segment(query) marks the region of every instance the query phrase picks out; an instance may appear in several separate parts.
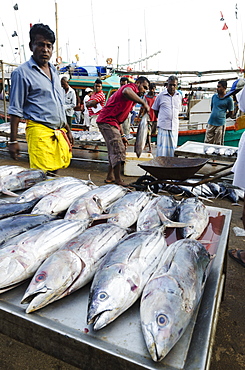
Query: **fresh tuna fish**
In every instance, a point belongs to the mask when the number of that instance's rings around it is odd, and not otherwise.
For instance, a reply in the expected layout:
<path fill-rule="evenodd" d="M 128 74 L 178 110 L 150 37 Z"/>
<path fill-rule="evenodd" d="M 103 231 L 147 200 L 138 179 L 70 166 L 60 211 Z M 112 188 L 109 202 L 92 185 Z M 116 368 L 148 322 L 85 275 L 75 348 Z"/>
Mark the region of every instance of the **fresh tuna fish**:
<path fill-rule="evenodd" d="M 34 170 L 28 169 L 30 170 L 25 170 L 11 175 L 5 176 L 0 182 L 0 190 L 1 192 L 11 196 L 17 196 L 15 197 L 19 196 L 12 191 L 23 190 L 29 188 L 35 184 L 42 181 L 46 178 L 46 174 L 41 170 Z"/>
<path fill-rule="evenodd" d="M 105 257 L 102 263 L 96 273 L 90 290 L 87 321 L 89 325 L 93 323 L 94 330 L 99 330 L 114 320 L 134 303 L 139 297 L 146 283 L 156 268 L 163 253 L 167 247 L 165 239 L 163 235 L 163 228 L 156 228 L 151 230 L 135 232 L 126 237 L 115 246 Z"/>
<path fill-rule="evenodd" d="M 87 284 L 93 277 L 102 259 L 108 251 L 114 247 L 121 238 L 126 234 L 125 230 L 115 225 L 101 224 L 88 229 L 68 243 L 45 260 L 36 272 L 30 284 L 25 293 L 21 303 L 30 303 L 26 310 L 27 314 L 41 308 L 52 302 L 72 293 Z"/>
<path fill-rule="evenodd" d="M 36 199 L 32 200 L 33 201 L 22 203 L 17 203 L 13 202 L 3 203 L 0 204 L 0 219 L 2 219 L 11 216 L 23 213 L 27 213 L 31 211 L 37 202 L 37 200 Z"/>
<path fill-rule="evenodd" d="M 86 181 L 82 180 L 72 177 L 59 177 L 52 179 L 43 181 L 34 185 L 30 188 L 24 191 L 21 195 L 16 198 L 16 202 L 25 202 L 30 201 L 36 198 L 41 198 L 46 195 L 52 192 L 70 184 L 77 183 L 82 183 L 86 185 L 94 184 L 90 181 Z"/>
<path fill-rule="evenodd" d="M 201 235 L 207 226 L 209 222 L 209 215 L 206 206 L 197 198 L 189 198 L 181 201 L 177 208 L 177 219 L 179 222 L 183 222 L 189 225 L 179 229 L 182 238 L 198 239 Z"/>
<path fill-rule="evenodd" d="M 61 220 L 55 220 L 30 230 L 7 241 L 2 247 L 0 251 L 0 293 L 13 288 L 28 278 L 32 276 L 43 261 L 50 255 L 58 249 L 64 244 L 85 230 L 88 226 L 88 222 Z"/>
<path fill-rule="evenodd" d="M 150 193 L 138 191 L 133 192 L 129 193 L 117 201 L 109 208 L 108 212 L 115 215 L 107 220 L 108 223 L 112 223 L 124 228 L 127 228 L 133 225 L 137 220 L 141 211 L 146 205 L 149 201 L 152 194 Z"/>
<path fill-rule="evenodd" d="M 45 196 L 40 200 L 38 202 L 33 209 L 31 213 L 38 214 L 46 214 L 57 215 L 62 212 L 67 210 L 74 200 L 76 199 L 93 188 L 93 185 L 86 185 L 80 182 L 76 182 L 65 186 L 64 186 L 50 193 Z"/>
<path fill-rule="evenodd" d="M 234 205 L 238 204 L 239 200 L 239 196 L 237 192 L 232 188 L 228 188 L 227 186 L 225 197 L 230 200 Z"/>
<path fill-rule="evenodd" d="M 173 197 L 163 195 L 149 201 L 145 207 L 140 213 L 137 222 L 137 231 L 143 230 L 147 230 L 152 228 L 162 226 L 162 218 L 161 218 L 160 214 L 164 215 L 167 219 L 171 220 L 173 217 L 176 211 L 178 203 Z"/>
<path fill-rule="evenodd" d="M 215 147 L 211 147 L 207 146 L 205 147 L 204 148 L 204 153 L 208 155 L 211 155 L 215 153 L 216 148 Z"/>
<path fill-rule="evenodd" d="M 221 192 L 220 185 L 216 183 L 210 182 L 209 181 L 206 185 L 209 187 L 215 197 L 218 197 L 219 196 Z"/>
<path fill-rule="evenodd" d="M 22 171 L 24 171 L 27 169 L 25 168 L 20 166 L 12 165 L 2 165 L 4 166 L 0 166 L 0 180 L 1 180 L 5 177 L 11 175 L 13 175 Z"/>
<path fill-rule="evenodd" d="M 141 323 L 146 345 L 153 360 L 160 361 L 164 358 L 177 342 L 185 331 L 200 300 L 207 275 L 208 267 L 210 260 L 210 256 L 202 244 L 195 240 L 184 239 L 176 242 L 169 246 L 162 259 L 159 264 L 157 269 L 146 285 L 142 293 L 140 309 Z"/>
<path fill-rule="evenodd" d="M 71 204 L 66 213 L 64 219 L 84 219 L 88 218 L 101 214 L 106 211 L 107 208 L 116 201 L 124 196 L 128 190 L 121 186 L 113 184 L 111 185 L 107 185 L 101 186 L 95 189 L 88 192 L 77 199 Z"/>
<path fill-rule="evenodd" d="M 140 157 L 144 148 L 146 144 L 147 135 L 148 129 L 148 116 L 146 113 L 142 118 L 138 126 L 137 131 L 136 137 L 135 146 L 134 150 L 138 158 Z"/>
<path fill-rule="evenodd" d="M 21 215 L 17 215 L 0 220 L 0 245 L 4 243 L 8 240 L 28 230 L 48 222 L 52 220 L 52 218 L 48 215 L 39 215 L 23 214 Z"/>

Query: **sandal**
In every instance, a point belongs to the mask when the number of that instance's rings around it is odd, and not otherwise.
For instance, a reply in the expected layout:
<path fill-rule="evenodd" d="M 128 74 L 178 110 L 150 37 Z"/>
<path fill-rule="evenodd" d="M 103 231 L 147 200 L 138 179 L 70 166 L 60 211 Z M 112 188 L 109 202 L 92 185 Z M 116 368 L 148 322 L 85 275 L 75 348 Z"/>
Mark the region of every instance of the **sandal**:
<path fill-rule="evenodd" d="M 115 183 L 115 180 L 110 180 L 106 179 L 105 178 L 104 183 L 108 184 Z"/>
<path fill-rule="evenodd" d="M 241 252 L 243 252 L 243 250 L 239 250 L 233 249 L 232 250 L 228 250 L 228 252 L 229 256 L 244 267 L 245 267 L 245 262 L 243 262 L 241 256 Z M 236 251 L 237 257 L 233 255 L 235 254 L 231 253 L 233 252 Z"/>

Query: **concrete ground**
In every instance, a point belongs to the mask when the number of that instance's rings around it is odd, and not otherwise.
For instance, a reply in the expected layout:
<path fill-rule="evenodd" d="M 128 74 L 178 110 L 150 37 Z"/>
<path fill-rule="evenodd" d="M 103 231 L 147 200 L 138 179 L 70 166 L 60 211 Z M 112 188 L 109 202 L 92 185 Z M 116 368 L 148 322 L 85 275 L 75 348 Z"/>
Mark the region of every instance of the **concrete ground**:
<path fill-rule="evenodd" d="M 240 265 L 228 257 L 227 272 L 227 276 L 223 300 L 220 307 L 219 317 L 213 349 L 210 370 L 240 370 L 245 368 L 245 324 L 244 315 L 245 275 L 245 269 Z M 73 370 L 75 367 L 23 344 L 0 333 L 0 370 L 7 370 Z M 98 185 L 103 185 L 106 174 L 107 165 L 95 162 L 73 161 L 71 165 L 68 169 L 59 171 L 59 175 L 69 175 L 85 179 L 90 175 L 92 180 Z M 237 206 L 232 205 L 230 201 L 226 199 L 221 200 L 217 198 L 212 205 L 218 207 L 232 209 L 232 218 L 230 228 L 229 249 L 234 248 L 244 249 L 245 237 L 236 237 L 233 231 L 234 226 L 242 227 L 242 223 L 240 219 L 242 210 L 242 202 Z M 7 154 L 0 152 L 0 165 L 11 164 L 17 164 L 10 159 Z M 18 164 L 28 167 L 27 157 L 23 155 Z M 126 182 L 133 182 L 136 178 L 127 177 L 123 176 Z M 94 159 L 96 159 L 97 154 L 91 154 Z M 48 337 L 43 339 L 47 341 Z M 84 369 L 81 363 L 81 369 Z"/>

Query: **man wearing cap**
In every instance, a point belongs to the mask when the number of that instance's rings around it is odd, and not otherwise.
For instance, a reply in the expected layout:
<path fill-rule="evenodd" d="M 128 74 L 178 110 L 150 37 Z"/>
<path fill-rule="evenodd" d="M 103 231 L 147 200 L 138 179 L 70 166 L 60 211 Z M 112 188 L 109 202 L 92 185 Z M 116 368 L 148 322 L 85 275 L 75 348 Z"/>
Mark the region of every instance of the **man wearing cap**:
<path fill-rule="evenodd" d="M 220 80 L 217 85 L 217 94 L 212 96 L 211 105 L 211 113 L 208 122 L 206 130 L 205 138 L 204 142 L 211 144 L 224 145 L 225 126 L 226 122 L 226 118 L 232 117 L 234 108 L 234 104 L 232 99 L 230 96 L 226 96 L 227 82 L 226 80 Z"/>
<path fill-rule="evenodd" d="M 85 125 L 87 129 L 89 129 L 90 121 L 89 116 L 89 112 L 87 107 L 86 104 L 90 99 L 93 92 L 94 91 L 90 88 L 86 88 L 85 91 L 86 94 L 83 101 L 84 107 L 84 113 L 83 111 L 84 119 L 84 125 Z"/>

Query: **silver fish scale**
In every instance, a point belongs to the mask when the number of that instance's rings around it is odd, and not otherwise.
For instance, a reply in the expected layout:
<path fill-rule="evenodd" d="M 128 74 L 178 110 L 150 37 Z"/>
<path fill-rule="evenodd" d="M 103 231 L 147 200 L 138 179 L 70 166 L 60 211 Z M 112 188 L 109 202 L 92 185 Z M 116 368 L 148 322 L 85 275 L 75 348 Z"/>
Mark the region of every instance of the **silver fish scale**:
<path fill-rule="evenodd" d="M 1 187 L 1 191 L 6 190 L 14 191 L 19 190 L 26 189 L 34 185 L 34 184 L 43 180 L 46 178 L 46 174 L 43 171 L 39 170 L 25 170 L 12 175 L 5 176 L 1 181 L 0 183 Z"/>
<path fill-rule="evenodd" d="M 84 219 L 89 217 L 93 214 L 101 214 L 109 205 L 117 200 L 124 195 L 128 190 L 120 186 L 116 185 L 105 185 L 92 190 L 91 190 L 80 197 L 73 202 L 69 207 L 65 215 L 65 219 Z"/>
<path fill-rule="evenodd" d="M 145 192 L 135 191 L 125 195 L 114 203 L 109 209 L 109 213 L 116 213 L 118 208 L 119 210 L 121 206 L 124 207 L 134 208 L 140 211 L 145 207 L 149 200 L 151 196 L 151 194 Z"/>
<path fill-rule="evenodd" d="M 181 202 L 178 207 L 178 222 L 184 222 L 190 225 L 179 229 L 182 237 L 187 238 L 195 239 L 199 238 L 207 226 L 209 222 L 209 217 L 207 209 L 205 205 L 197 198 L 188 198 Z"/>
<path fill-rule="evenodd" d="M 146 143 L 148 128 L 148 116 L 146 113 L 142 118 L 138 126 L 137 131 L 135 145 L 135 152 L 138 158 L 141 155 Z"/>
<path fill-rule="evenodd" d="M 97 190 L 96 188 L 95 194 L 99 197 L 101 205 L 104 211 L 111 203 L 112 203 L 116 201 L 120 198 L 124 196 L 127 192 L 128 190 L 125 188 L 118 185 L 112 184 L 113 185 L 108 184 L 100 187 Z"/>
<path fill-rule="evenodd" d="M 146 205 L 151 197 L 151 193 L 142 192 L 138 191 L 134 191 L 136 192 L 129 193 L 117 201 L 110 207 L 108 212 L 116 215 L 110 218 L 109 218 L 107 222 L 116 224 L 121 227 L 127 228 L 132 226 L 137 220 L 140 212 Z"/>
<path fill-rule="evenodd" d="M 206 279 L 210 258 L 209 254 L 201 243 L 195 240 L 190 240 L 184 239 L 176 242 L 169 246 L 158 266 L 155 272 L 146 284 L 142 294 L 140 309 L 141 322 L 143 333 L 147 347 L 154 361 L 159 361 L 163 359 L 183 334 L 192 317 L 194 311 L 200 299 Z"/>
<path fill-rule="evenodd" d="M 47 257 L 59 248 L 65 243 L 83 231 L 88 226 L 85 222 L 75 221 L 55 220 L 30 230 L 20 235 L 9 240 L 0 251 L 0 290 L 3 289 L 14 287 L 14 285 L 26 279 L 32 275 L 43 261 Z"/>
<path fill-rule="evenodd" d="M 22 299 L 22 303 L 30 303 L 26 311 L 27 313 L 32 312 L 45 306 L 50 303 L 67 295 L 81 288 L 91 280 L 102 259 L 105 255 L 126 233 L 126 231 L 114 225 L 103 224 L 99 224 L 88 229 L 79 235 L 70 242 L 66 243 L 62 248 L 55 252 L 48 258 L 44 262 L 37 270 Z M 62 276 L 53 269 L 58 265 L 62 271 Z M 39 282 L 38 275 L 43 273 L 45 271 L 45 278 Z"/>
<path fill-rule="evenodd" d="M 143 209 L 139 215 L 137 222 L 137 230 L 147 230 L 154 227 L 159 227 L 162 223 L 160 218 L 159 213 L 160 212 L 170 220 L 176 211 L 178 203 L 176 200 L 168 196 L 163 195 L 149 201 L 147 205 Z"/>
<path fill-rule="evenodd" d="M 20 166 L 16 166 L 2 165 L 4 166 L 0 166 L 0 180 L 2 180 L 5 176 L 12 175 L 19 172 L 26 170 L 26 168 Z"/>
<path fill-rule="evenodd" d="M 144 260 L 146 260 L 149 255 L 152 255 L 152 248 L 149 247 L 149 245 L 157 243 L 160 239 L 163 239 L 163 244 L 165 240 L 161 230 L 156 228 L 155 230 L 151 230 L 138 232 L 134 232 L 126 237 L 115 246 L 107 255 L 104 261 L 101 266 L 101 267 L 119 263 L 129 263 L 131 258 L 139 258 L 142 253 L 144 253 Z"/>
<path fill-rule="evenodd" d="M 103 249 L 105 244 L 107 244 L 115 234 L 116 233 L 118 233 L 122 235 L 122 236 L 126 234 L 125 230 L 115 225 L 111 225 L 104 223 L 106 224 L 100 224 L 92 227 L 88 229 L 83 233 L 77 237 L 75 241 L 70 245 L 72 246 L 67 245 L 63 247 L 67 249 L 75 251 L 79 256 L 79 251 L 84 249 L 84 244 L 88 246 L 93 242 L 97 249 L 98 244 L 99 245 L 99 249 Z"/>
<path fill-rule="evenodd" d="M 161 229 L 153 229 L 155 230 L 135 232 L 126 237 L 115 246 L 112 250 L 108 252 L 96 273 L 91 287 L 89 299 L 88 315 L 87 319 L 88 323 L 94 323 L 94 330 L 98 330 L 105 326 L 109 323 L 114 320 L 134 303 L 140 295 L 147 281 L 155 270 L 165 249 L 167 248 L 166 242 Z M 107 299 L 99 298 L 102 296 L 107 296 Z"/>
<path fill-rule="evenodd" d="M 41 243 L 43 249 L 48 249 L 50 245 L 55 244 L 63 244 L 66 240 L 65 235 L 68 230 L 69 232 L 69 239 L 74 233 L 74 237 L 76 235 L 76 231 L 83 230 L 85 224 L 79 221 L 54 220 L 46 224 L 37 227 L 15 237 L 6 242 L 3 246 L 3 248 L 0 253 L 5 253 L 5 248 L 9 247 L 9 246 L 13 247 L 14 245 L 18 246 L 19 245 L 23 247 L 26 243 L 32 244 L 31 250 L 34 252 L 35 248 L 39 249 Z"/>
<path fill-rule="evenodd" d="M 43 181 L 34 185 L 30 188 L 24 191 L 20 196 L 16 198 L 15 202 L 24 202 L 32 200 L 36 198 L 40 198 L 60 188 L 69 184 L 76 183 L 82 183 L 86 185 L 88 185 L 82 180 L 81 180 L 71 177 L 60 177 L 60 178 L 48 180 Z"/>
<path fill-rule="evenodd" d="M 66 210 L 71 204 L 75 199 L 87 192 L 91 189 L 89 185 L 85 185 L 82 183 L 73 183 L 58 189 L 47 195 L 42 198 L 33 208 L 32 213 L 56 214 Z"/>

